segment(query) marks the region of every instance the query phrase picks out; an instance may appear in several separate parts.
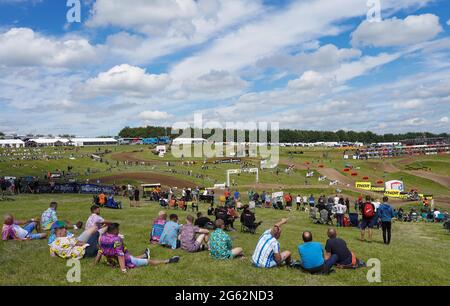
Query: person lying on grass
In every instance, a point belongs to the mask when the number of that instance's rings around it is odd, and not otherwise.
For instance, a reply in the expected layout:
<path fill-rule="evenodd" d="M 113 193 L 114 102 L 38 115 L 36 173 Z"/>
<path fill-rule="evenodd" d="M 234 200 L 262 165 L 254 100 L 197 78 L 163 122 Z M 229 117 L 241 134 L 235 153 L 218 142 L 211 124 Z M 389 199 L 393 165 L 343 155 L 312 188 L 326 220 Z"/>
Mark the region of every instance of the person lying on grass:
<path fill-rule="evenodd" d="M 239 247 L 233 248 L 232 244 L 232 240 L 228 234 L 224 231 L 225 227 L 224 220 L 218 219 L 215 223 L 216 228 L 210 235 L 209 243 L 210 249 L 210 255 L 215 259 L 222 259 L 220 260 L 231 259 L 243 256 L 243 249 Z"/>
<path fill-rule="evenodd" d="M 260 238 L 257 245 L 252 257 L 252 262 L 254 266 L 261 268 L 270 268 L 280 266 L 284 265 L 282 264 L 290 265 L 291 261 L 291 252 L 287 251 L 281 252 L 280 248 L 280 244 L 278 240 L 281 235 L 281 226 L 287 223 L 288 219 L 284 218 L 270 229 L 264 232 Z"/>
<path fill-rule="evenodd" d="M 186 219 L 186 223 L 181 229 L 180 235 L 180 239 L 181 249 L 185 250 L 185 251 L 193 253 L 204 250 L 207 248 L 209 230 L 201 229 L 197 226 L 193 226 L 194 220 L 194 216 L 188 215 Z"/>
<path fill-rule="evenodd" d="M 51 229 L 54 233 L 56 238 L 49 246 L 51 256 L 56 256 L 65 259 L 74 259 L 91 258 L 96 256 L 98 251 L 98 242 L 100 234 L 97 227 L 92 227 L 85 230 L 80 236 L 76 237 L 67 231 L 68 225 L 62 221 L 58 221 L 53 224 Z"/>
<path fill-rule="evenodd" d="M 179 236 L 182 225 L 178 224 L 178 216 L 175 214 L 171 214 L 169 217 L 169 221 L 165 223 L 164 228 L 159 241 L 159 244 L 166 247 L 171 247 L 169 248 L 175 249 L 179 248 L 180 245 Z"/>
<path fill-rule="evenodd" d="M 109 264 L 116 266 L 118 264 L 122 272 L 126 273 L 128 269 L 136 268 L 137 267 L 162 265 L 163 264 L 177 263 L 180 258 L 175 256 L 167 260 L 154 260 L 150 259 L 150 251 L 147 247 L 143 255 L 137 256 L 136 257 L 129 254 L 128 250 L 119 234 L 119 224 L 113 223 L 108 226 L 106 233 L 100 237 L 100 249 L 95 260 L 95 264 L 99 263 L 103 256 L 105 256 Z"/>
<path fill-rule="evenodd" d="M 49 208 L 42 213 L 41 218 L 41 225 L 44 231 L 45 230 L 50 230 L 52 227 L 53 223 L 57 222 L 59 220 L 56 213 L 58 204 L 55 202 L 51 202 Z M 67 221 L 63 221 L 69 228 L 73 228 L 74 230 L 81 229 L 83 225 L 84 224 L 80 221 L 75 225 L 74 225 Z"/>
<path fill-rule="evenodd" d="M 4 223 L 2 229 L 2 241 L 12 240 L 21 241 L 30 240 L 34 240 L 43 239 L 47 237 L 47 233 L 40 233 L 40 222 L 36 220 L 32 219 L 28 221 L 22 221 L 14 220 L 14 216 L 10 214 L 6 214 L 4 218 Z M 36 230 L 37 233 L 32 233 Z"/>

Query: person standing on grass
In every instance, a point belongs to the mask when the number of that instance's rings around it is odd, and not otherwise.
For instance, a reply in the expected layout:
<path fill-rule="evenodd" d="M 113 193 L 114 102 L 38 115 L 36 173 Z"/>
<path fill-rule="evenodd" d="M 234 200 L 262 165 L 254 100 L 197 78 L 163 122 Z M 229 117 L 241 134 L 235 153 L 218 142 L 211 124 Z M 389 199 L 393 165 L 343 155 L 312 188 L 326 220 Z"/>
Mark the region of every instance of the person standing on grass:
<path fill-rule="evenodd" d="M 128 250 L 119 234 L 119 224 L 113 223 L 108 226 L 106 233 L 100 237 L 100 248 L 95 260 L 95 264 L 98 264 L 104 255 L 107 259 L 109 264 L 116 265 L 118 263 L 123 273 L 127 273 L 127 269 L 146 266 L 154 266 L 166 264 L 177 263 L 180 258 L 175 256 L 167 260 L 154 260 L 150 259 L 150 251 L 147 247 L 143 255 L 135 257 L 129 254 Z"/>
<path fill-rule="evenodd" d="M 188 215 L 186 219 L 187 223 L 181 228 L 180 235 L 180 239 L 181 249 L 182 249 L 188 252 L 193 253 L 200 251 L 205 250 L 208 239 L 209 230 L 204 229 L 200 229 L 199 227 L 193 225 L 194 221 L 194 216 Z"/>
<path fill-rule="evenodd" d="M 383 197 L 383 203 L 379 206 L 378 211 L 378 215 L 381 220 L 382 224 L 383 239 L 384 243 L 384 244 L 389 245 L 391 241 L 391 236 L 392 220 L 394 217 L 394 213 L 392 207 L 388 204 L 389 198 L 387 197 Z"/>
<path fill-rule="evenodd" d="M 218 219 L 215 223 L 216 229 L 211 233 L 209 242 L 210 248 L 210 254 L 212 258 L 221 260 L 232 259 L 238 257 L 243 256 L 243 249 L 239 247 L 233 249 L 232 240 L 229 235 L 224 232 L 225 225 L 224 220 Z"/>
<path fill-rule="evenodd" d="M 370 196 L 366 196 L 366 201 L 361 207 L 362 218 L 360 226 L 361 228 L 361 241 L 365 241 L 365 235 L 366 229 L 368 232 L 368 238 L 370 243 L 372 241 L 373 231 L 373 221 L 375 217 L 375 207 L 371 200 Z"/>
<path fill-rule="evenodd" d="M 139 208 L 140 206 L 140 193 L 139 188 L 135 188 L 134 191 L 134 196 L 135 206 Z"/>
<path fill-rule="evenodd" d="M 255 250 L 252 257 L 252 261 L 253 265 L 259 268 L 271 268 L 284 265 L 285 264 L 289 266 L 291 262 L 291 252 L 287 251 L 281 252 L 280 247 L 279 239 L 281 235 L 281 226 L 287 223 L 289 219 L 283 219 L 276 224 L 270 229 L 264 232 L 262 236 L 260 237 Z"/>
<path fill-rule="evenodd" d="M 297 211 L 301 209 L 301 204 L 302 206 L 303 199 L 299 193 L 296 198 L 296 201 Z"/>

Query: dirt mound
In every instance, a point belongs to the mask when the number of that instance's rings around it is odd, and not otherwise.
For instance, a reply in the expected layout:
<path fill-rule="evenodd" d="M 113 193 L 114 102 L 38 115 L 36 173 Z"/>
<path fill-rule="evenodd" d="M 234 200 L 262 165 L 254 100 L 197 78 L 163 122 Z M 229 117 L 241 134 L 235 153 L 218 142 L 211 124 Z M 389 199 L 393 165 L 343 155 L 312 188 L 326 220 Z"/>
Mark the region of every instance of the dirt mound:
<path fill-rule="evenodd" d="M 165 186 L 184 188 L 182 187 L 188 187 L 192 188 L 196 186 L 195 184 L 187 180 L 182 179 L 166 175 L 154 173 L 140 172 L 135 173 L 127 173 L 108 176 L 103 177 L 99 179 L 104 183 L 109 183 L 122 182 L 128 180 L 138 181 L 142 183 L 159 183 Z"/>
<path fill-rule="evenodd" d="M 419 170 L 416 170 L 412 171 L 406 171 L 407 173 L 423 178 L 431 180 L 445 187 L 450 188 L 450 177 L 443 175 L 436 174 L 428 171 Z"/>

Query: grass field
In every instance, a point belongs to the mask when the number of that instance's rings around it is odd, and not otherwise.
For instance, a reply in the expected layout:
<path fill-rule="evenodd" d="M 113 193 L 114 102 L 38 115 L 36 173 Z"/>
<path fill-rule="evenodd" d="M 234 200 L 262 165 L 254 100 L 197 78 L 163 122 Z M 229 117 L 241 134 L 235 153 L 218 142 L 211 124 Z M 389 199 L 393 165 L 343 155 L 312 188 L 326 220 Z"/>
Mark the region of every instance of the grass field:
<path fill-rule="evenodd" d="M 261 270 L 251 266 L 250 258 L 259 236 L 237 232 L 231 234 L 235 246 L 243 246 L 247 259 L 219 262 L 210 258 L 207 252 L 196 254 L 188 254 L 180 250 L 174 251 L 151 245 L 152 258 L 167 258 L 173 255 L 181 256 L 180 264 L 135 269 L 124 275 L 117 269 L 111 268 L 103 264 L 94 267 L 92 259 L 82 260 L 82 285 L 230 285 L 371 285 L 366 278 L 367 269 L 351 270 L 340 270 L 329 276 L 312 276 L 285 267 L 269 270 Z M 438 224 L 429 224 L 421 223 L 413 224 L 395 223 L 393 230 L 393 243 L 389 246 L 382 245 L 381 232 L 375 232 L 375 242 L 369 243 L 359 241 L 359 232 L 353 228 L 339 229 L 339 236 L 347 241 L 351 249 L 362 259 L 377 258 L 381 261 L 382 285 L 450 285 L 450 235 Z M 0 242 L 0 285 L 69 285 L 66 280 L 67 267 L 65 260 L 50 257 L 46 241 L 16 242 Z M 14 202 L 0 202 L 0 215 L 11 211 L 19 220 L 39 216 L 52 200 L 59 201 L 58 216 L 63 219 L 87 221 L 91 197 L 78 195 L 54 195 L 34 196 L 19 196 Z M 121 231 L 132 254 L 139 254 L 147 247 L 150 224 L 159 211 L 158 205 L 148 202 L 145 207 L 132 209 L 126 206 L 122 211 L 102 210 L 103 218 L 122 223 Z M 282 248 L 293 252 L 294 258 L 298 259 L 297 247 L 302 231 L 311 229 L 317 242 L 325 243 L 327 227 L 310 223 L 307 214 L 300 212 L 282 212 L 269 209 L 257 209 L 257 218 L 264 222 L 257 234 L 283 217 L 289 217 L 289 222 L 285 227 L 280 241 Z M 176 211 L 183 221 L 187 213 Z M 200 210 L 205 211 L 207 206 L 202 206 Z M 237 221 L 236 228 L 241 227 Z"/>
<path fill-rule="evenodd" d="M 449 177 L 450 155 L 426 156 L 365 161 L 343 160 L 342 151 L 322 148 L 281 148 L 278 175 L 275 169 L 260 171 L 260 184 L 255 184 L 255 175 L 243 174 L 233 177 L 237 186 L 233 188 L 244 194 L 250 189 L 270 192 L 281 191 L 304 195 L 335 194 L 337 186 L 329 186 L 328 181 L 318 182 L 318 174 L 305 184 L 307 167 L 320 172 L 319 164 L 329 169 L 335 169 L 351 184 L 338 186 L 346 197 L 354 198 L 365 191 L 356 190 L 353 183 L 368 175 L 371 181 L 395 179 L 403 179 L 407 189 L 418 188 L 421 192 L 433 194 L 436 198 L 436 206 L 441 209 L 450 209 L 450 189 L 437 182 L 409 171 L 409 169 L 426 167 L 429 173 Z M 71 149 L 55 148 L 43 148 L 35 152 L 40 160 L 22 160 L 15 158 L 28 150 L 0 150 L 0 176 L 36 176 L 42 178 L 48 172 L 73 166 L 77 181 L 103 182 L 104 178 L 114 177 L 116 184 L 130 184 L 154 183 L 163 178 L 174 180 L 176 184 L 185 182 L 210 188 L 214 183 L 225 183 L 225 170 L 241 168 L 241 164 L 208 164 L 207 169 L 202 168 L 203 158 L 184 158 L 197 163 L 187 166 L 169 154 L 162 158 L 157 157 L 146 146 L 118 146 L 116 147 Z M 367 269 L 339 271 L 329 276 L 312 276 L 286 268 L 264 271 L 251 267 L 250 258 L 260 235 L 233 233 L 234 245 L 243 247 L 247 256 L 245 260 L 218 262 L 211 259 L 207 253 L 187 254 L 181 251 L 173 251 L 155 246 L 151 246 L 153 258 L 166 258 L 179 254 L 182 258 L 178 265 L 136 269 L 126 275 L 105 265 L 93 266 L 93 260 L 82 260 L 82 285 L 323 285 L 370 285 L 366 279 Z M 351 249 L 362 259 L 379 258 L 382 265 L 382 285 L 450 285 L 450 235 L 438 224 L 421 223 L 413 224 L 395 223 L 393 231 L 393 243 L 388 248 L 382 244 L 381 233 L 376 231 L 374 243 L 359 242 L 359 231 L 350 227 L 339 231 L 339 235 L 347 241 Z M 66 276 L 68 268 L 63 260 L 50 257 L 46 241 L 18 242 L 0 242 L 0 285 L 67 285 Z M 40 216 L 52 200 L 59 202 L 58 216 L 62 219 L 87 221 L 92 196 L 74 195 L 20 195 L 14 202 L 0 201 L 0 216 L 10 211 L 20 220 Z M 122 223 L 121 231 L 126 237 L 126 242 L 132 254 L 139 255 L 148 245 L 148 238 L 152 220 L 156 217 L 160 207 L 153 203 L 146 203 L 144 208 L 131 209 L 126 206 L 122 211 L 102 210 L 104 218 Z M 294 255 L 294 259 L 298 259 L 297 248 L 303 230 L 312 230 L 315 240 L 325 244 L 327 227 L 312 224 L 307 214 L 299 212 L 284 212 L 258 208 L 256 217 L 264 222 L 258 234 L 283 217 L 290 217 L 280 241 L 283 249 L 290 250 Z M 355 179 L 342 170 L 347 163 L 351 163 L 359 174 Z M 395 207 L 403 206 L 407 209 L 418 206 L 416 202 L 395 201 Z M 105 150 L 109 152 L 103 156 L 103 163 L 90 158 L 91 153 L 100 154 Z M 246 163 L 258 167 L 259 159 L 244 159 Z M 283 171 L 292 163 L 296 168 L 288 173 Z M 146 163 L 123 163 L 129 159 Z M 183 223 L 186 212 L 178 212 Z M 290 151 L 302 151 L 304 154 L 289 154 Z M 207 207 L 202 205 L 201 209 L 204 213 Z M 238 221 L 235 228 L 241 228 Z"/>

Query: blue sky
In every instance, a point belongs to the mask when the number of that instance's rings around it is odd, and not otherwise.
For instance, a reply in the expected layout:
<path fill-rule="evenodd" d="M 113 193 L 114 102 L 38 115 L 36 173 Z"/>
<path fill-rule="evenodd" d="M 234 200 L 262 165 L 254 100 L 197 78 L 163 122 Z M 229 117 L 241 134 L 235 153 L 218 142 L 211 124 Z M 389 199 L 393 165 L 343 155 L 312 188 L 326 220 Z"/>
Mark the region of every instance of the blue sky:
<path fill-rule="evenodd" d="M 0 0 L 0 131 L 13 133 L 74 134 L 88 136 L 115 134 L 124 126 L 161 125 L 170 126 L 177 122 L 192 122 L 194 113 L 202 113 L 205 121 L 238 122 L 242 126 L 249 122 L 279 122 L 282 128 L 330 130 L 347 129 L 385 133 L 416 131 L 450 132 L 450 0 L 379 0 L 382 20 L 368 20 L 367 14 L 370 9 L 366 0 L 246 0 L 129 0 L 81 0 L 81 23 L 68 23 L 66 17 L 68 9 L 65 0 Z"/>

